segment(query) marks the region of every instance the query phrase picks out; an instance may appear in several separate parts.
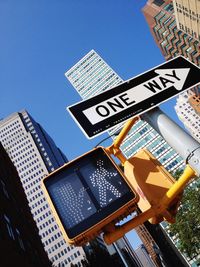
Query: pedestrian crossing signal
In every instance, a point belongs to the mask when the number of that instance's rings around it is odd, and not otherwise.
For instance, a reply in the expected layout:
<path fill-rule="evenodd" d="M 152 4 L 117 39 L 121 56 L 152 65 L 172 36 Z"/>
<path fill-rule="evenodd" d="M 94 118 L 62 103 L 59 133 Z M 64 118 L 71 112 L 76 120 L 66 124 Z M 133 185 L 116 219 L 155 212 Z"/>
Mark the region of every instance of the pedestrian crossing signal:
<path fill-rule="evenodd" d="M 103 231 L 104 227 L 112 222 L 116 222 L 120 219 L 126 216 L 136 209 L 135 203 L 138 201 L 138 196 L 127 180 L 123 173 L 103 147 L 99 147 L 66 164 L 43 179 L 42 184 L 43 189 L 57 221 L 67 242 L 72 244 L 81 245 L 87 242 Z"/>

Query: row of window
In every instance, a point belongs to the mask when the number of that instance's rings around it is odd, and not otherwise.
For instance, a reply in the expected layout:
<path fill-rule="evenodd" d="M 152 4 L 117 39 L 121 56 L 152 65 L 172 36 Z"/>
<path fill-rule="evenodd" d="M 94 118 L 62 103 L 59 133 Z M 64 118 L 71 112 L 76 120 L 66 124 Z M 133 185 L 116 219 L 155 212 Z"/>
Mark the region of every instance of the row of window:
<path fill-rule="evenodd" d="M 33 194 L 35 194 L 39 189 L 41 192 L 41 188 L 38 184 L 37 186 L 34 187 L 36 188 L 32 188 L 32 190 L 26 192 L 27 196 L 29 196 Z M 39 192 L 38 195 L 42 193 L 40 192 Z"/>
<path fill-rule="evenodd" d="M 55 225 L 53 226 L 41 234 L 42 238 L 47 237 L 45 236 L 49 236 L 49 234 L 53 233 L 53 232 L 59 228 L 57 227 L 59 226 Z M 59 231 L 57 234 L 54 234 L 55 239 L 59 238 L 61 235 Z M 42 228 L 41 226 L 40 228 Z"/>
<path fill-rule="evenodd" d="M 104 74 L 107 74 L 103 77 L 101 77 L 101 82 L 96 83 L 93 88 L 93 92 L 95 92 L 97 94 L 98 91 L 98 94 L 100 89 L 102 92 L 102 88 L 106 86 L 108 83 L 113 84 L 113 81 L 117 82 L 116 81 L 115 77 L 115 73 L 109 72 L 109 71 Z M 84 91 L 83 99 L 84 97 L 84 99 L 88 98 L 88 95 L 92 96 L 91 95 L 91 90 L 88 89 Z M 111 83 L 110 81 L 111 79 Z"/>
<path fill-rule="evenodd" d="M 19 130 L 15 130 L 14 138 L 13 136 L 12 138 L 9 134 L 5 134 L 5 137 L 1 139 L 1 143 L 2 142 L 6 145 L 13 144 L 13 142 L 22 141 L 26 139 L 22 136 L 24 136 L 24 133 L 21 128 Z M 15 143 L 14 144 L 15 146 Z"/>
<path fill-rule="evenodd" d="M 92 85 L 97 83 L 97 80 L 99 76 L 102 77 L 104 73 L 108 70 L 108 68 L 104 63 L 100 63 L 97 61 L 96 67 L 95 64 L 91 66 L 92 72 L 91 70 L 90 75 L 84 73 L 82 77 L 82 78 L 77 79 L 78 83 L 76 86 L 76 87 L 80 93 L 84 88 L 88 88 Z M 82 86 L 81 88 L 79 87 Z"/>
<path fill-rule="evenodd" d="M 34 161 L 33 161 L 29 163 L 25 165 L 26 164 L 21 165 L 24 167 L 22 167 L 18 164 L 16 164 L 16 167 L 18 167 L 18 172 L 20 173 L 28 169 L 30 172 L 34 172 L 34 170 L 38 170 L 41 166 L 41 165 L 40 163 L 36 165 L 35 164 L 36 164 L 37 160 L 36 162 Z M 35 165 L 36 166 L 32 166 L 34 165 Z M 32 167 L 31 169 L 29 168 Z"/>
<path fill-rule="evenodd" d="M 10 132 L 10 128 L 15 129 L 16 129 L 20 127 L 18 119 L 17 121 L 15 121 L 9 124 L 5 127 L 1 129 L 1 132 L 4 132 L 2 133 L 7 132 L 8 129 Z M 0 135 L 1 138 L 2 136 L 2 135 Z M 3 135 L 3 137 L 4 136 L 6 135 Z"/>
<path fill-rule="evenodd" d="M 51 223 L 55 222 L 54 217 L 50 217 L 52 218 L 48 218 L 48 220 L 44 223 L 47 225 L 51 224 Z M 38 223 L 45 221 L 43 219 L 45 218 L 39 217 L 36 219 L 37 224 Z"/>
<path fill-rule="evenodd" d="M 19 151 L 14 154 L 10 155 L 11 160 L 12 159 L 16 159 L 15 158 L 21 155 L 24 157 L 22 158 L 25 158 L 31 154 L 35 152 L 35 150 L 34 149 L 30 149 L 29 151 L 29 149 L 25 147 L 24 149 L 23 147 L 23 149 Z"/>
<path fill-rule="evenodd" d="M 14 152 L 19 150 L 19 148 L 21 148 L 30 144 L 30 140 L 26 138 L 28 137 L 26 136 L 27 137 L 16 136 L 15 140 L 16 140 L 18 141 L 14 141 L 14 139 L 11 139 L 11 141 L 9 141 L 6 143 L 5 144 L 5 145 L 9 143 L 10 145 L 11 143 L 11 148 L 10 153 L 14 153 Z"/>
<path fill-rule="evenodd" d="M 60 262 L 60 266 L 66 266 L 64 265 L 72 262 L 70 261 L 72 261 L 78 257 L 79 255 L 80 257 L 80 252 L 78 251 L 76 252 L 72 255 L 70 256 L 61 263 Z M 51 260 L 53 263 L 56 259 L 57 260 L 62 256 L 64 256 L 64 252 L 62 250 L 60 254 L 59 252 L 57 256 L 56 254 L 55 256 L 51 258 Z M 79 262 L 76 264 L 79 266 L 81 266 L 81 263 Z"/>
<path fill-rule="evenodd" d="M 32 210 L 33 209 L 38 206 L 44 203 L 45 201 L 46 203 L 46 201 L 45 197 L 43 197 L 40 199 L 35 203 L 31 205 Z M 29 201 L 30 201 L 30 200 L 29 199 Z M 33 202 L 32 201 L 32 203 L 33 203 Z"/>
<path fill-rule="evenodd" d="M 35 220 L 37 221 L 42 221 L 44 219 L 48 218 L 48 216 L 52 215 L 51 212 L 52 211 L 47 211 L 49 212 L 46 212 L 43 214 L 39 216 L 40 217 Z"/>
<path fill-rule="evenodd" d="M 48 221 L 42 222 L 43 223 L 39 225 L 39 229 L 41 230 L 45 228 L 53 223 L 55 223 L 55 222 L 54 218 L 49 218 L 51 219 L 46 220 Z M 56 229 L 58 229 L 57 224 L 55 228 Z"/>
<path fill-rule="evenodd" d="M 45 246 L 47 246 L 51 244 L 53 240 L 54 241 L 56 239 L 51 240 L 53 239 L 50 238 L 44 241 L 42 241 Z M 66 245 L 66 243 L 63 239 L 61 240 L 56 243 L 58 247 L 63 247 L 61 246 Z"/>
<path fill-rule="evenodd" d="M 68 78 L 69 77 L 75 72 L 84 64 L 85 64 L 85 62 L 89 60 L 91 57 L 95 55 L 95 52 L 92 52 L 89 56 L 85 57 L 87 58 L 85 59 L 71 70 L 71 71 L 67 73 Z"/>
<path fill-rule="evenodd" d="M 85 65 L 81 71 L 83 72 L 81 74 L 80 71 L 79 71 L 74 74 L 74 79 L 77 75 L 77 77 L 73 82 L 73 83 L 77 83 L 77 82 L 79 83 L 83 80 L 85 79 L 85 72 L 90 72 L 88 71 L 92 70 L 90 73 L 90 77 L 96 70 L 97 68 L 98 70 L 98 66 L 102 66 L 103 65 L 103 61 L 102 63 L 98 63 L 102 60 L 98 60 L 98 56 L 94 57 L 89 63 Z M 89 66 L 91 67 L 88 67 Z M 87 80 L 87 77 L 86 78 Z"/>
<path fill-rule="evenodd" d="M 24 166 L 24 165 L 28 167 L 29 166 L 30 167 L 35 164 L 39 162 L 39 159 L 34 157 L 35 156 L 30 156 L 32 157 L 29 157 L 25 159 L 21 162 L 20 162 L 14 166 L 19 167 Z M 36 166 L 38 166 L 38 167 L 42 165 L 40 164 Z M 14 163 L 16 163 L 15 160 Z"/>
<path fill-rule="evenodd" d="M 174 160 L 174 161 L 169 164 L 169 165 L 165 167 L 167 170 L 170 170 L 179 163 L 177 160 Z"/>
<path fill-rule="evenodd" d="M 44 241 L 49 243 L 47 244 L 50 244 L 62 236 L 60 232 L 59 232 L 55 234 L 46 241 Z M 49 237 L 49 232 L 47 231 L 41 234 L 42 239 L 43 238 L 47 237 L 48 235 Z"/>

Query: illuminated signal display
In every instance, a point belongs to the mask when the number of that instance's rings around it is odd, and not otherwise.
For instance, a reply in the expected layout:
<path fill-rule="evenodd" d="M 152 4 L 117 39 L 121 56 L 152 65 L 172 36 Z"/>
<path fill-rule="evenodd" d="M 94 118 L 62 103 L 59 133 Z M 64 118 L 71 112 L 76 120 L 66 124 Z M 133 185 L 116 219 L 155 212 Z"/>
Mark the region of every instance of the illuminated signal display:
<path fill-rule="evenodd" d="M 135 198 L 135 194 L 126 183 L 120 171 L 117 169 L 109 155 L 105 152 L 103 148 L 100 147 L 69 163 L 47 177 L 43 181 L 46 190 L 65 231 L 69 239 L 72 239 L 97 224 L 131 200 Z"/>

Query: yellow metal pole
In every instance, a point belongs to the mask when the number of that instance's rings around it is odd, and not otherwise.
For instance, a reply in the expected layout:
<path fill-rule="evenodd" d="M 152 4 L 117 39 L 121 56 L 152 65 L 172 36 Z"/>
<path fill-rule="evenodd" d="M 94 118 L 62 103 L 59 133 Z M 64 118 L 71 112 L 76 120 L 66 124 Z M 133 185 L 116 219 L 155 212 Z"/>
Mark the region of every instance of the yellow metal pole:
<path fill-rule="evenodd" d="M 125 234 L 139 225 L 143 224 L 146 221 L 154 216 L 155 216 L 155 212 L 151 207 L 150 209 L 142 213 L 141 213 L 129 221 L 124 224 L 119 226 L 115 226 L 115 229 L 110 232 L 104 234 L 104 240 L 108 245 L 114 242 L 124 236 Z"/>
<path fill-rule="evenodd" d="M 127 122 L 122 129 L 118 136 L 113 143 L 114 148 L 119 148 L 124 139 L 134 124 L 139 118 L 140 117 L 136 117 L 132 119 Z"/>
<path fill-rule="evenodd" d="M 188 165 L 187 165 L 182 175 L 181 176 L 172 186 L 166 193 L 162 199 L 160 203 L 161 205 L 161 209 L 168 207 L 168 206 L 178 194 L 182 192 L 187 184 L 191 179 L 191 178 L 195 176 L 195 171 Z"/>
<path fill-rule="evenodd" d="M 134 124 L 139 118 L 140 117 L 135 117 L 127 122 L 124 126 L 119 134 L 111 146 L 107 147 L 106 150 L 109 154 L 112 154 L 117 157 L 120 161 L 122 165 L 124 164 L 127 159 L 123 154 L 119 147 L 120 147 L 121 144 Z"/>

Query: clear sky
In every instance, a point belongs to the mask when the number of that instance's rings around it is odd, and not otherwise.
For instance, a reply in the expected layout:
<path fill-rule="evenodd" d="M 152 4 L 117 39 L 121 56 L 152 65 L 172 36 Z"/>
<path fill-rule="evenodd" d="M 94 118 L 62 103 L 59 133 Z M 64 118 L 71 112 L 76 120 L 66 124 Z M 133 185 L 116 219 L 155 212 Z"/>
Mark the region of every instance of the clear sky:
<path fill-rule="evenodd" d="M 0 34 L 1 38 L 0 45 L 0 118 L 3 118 L 14 112 L 25 109 L 41 124 L 67 156 L 70 160 L 94 147 L 106 134 L 92 140 L 87 140 L 86 138 L 67 112 L 66 107 L 80 101 L 79 95 L 66 79 L 64 73 L 93 48 L 125 81 L 159 64 L 163 63 L 164 59 L 154 41 L 141 11 L 147 1 L 139 0 L 65 0 L 0 0 Z M 176 100 L 172 100 L 161 106 L 171 117 L 177 120 L 173 107 Z M 131 231 L 131 240 L 135 237 Z M 135 240 L 134 247 L 138 244 Z"/>

